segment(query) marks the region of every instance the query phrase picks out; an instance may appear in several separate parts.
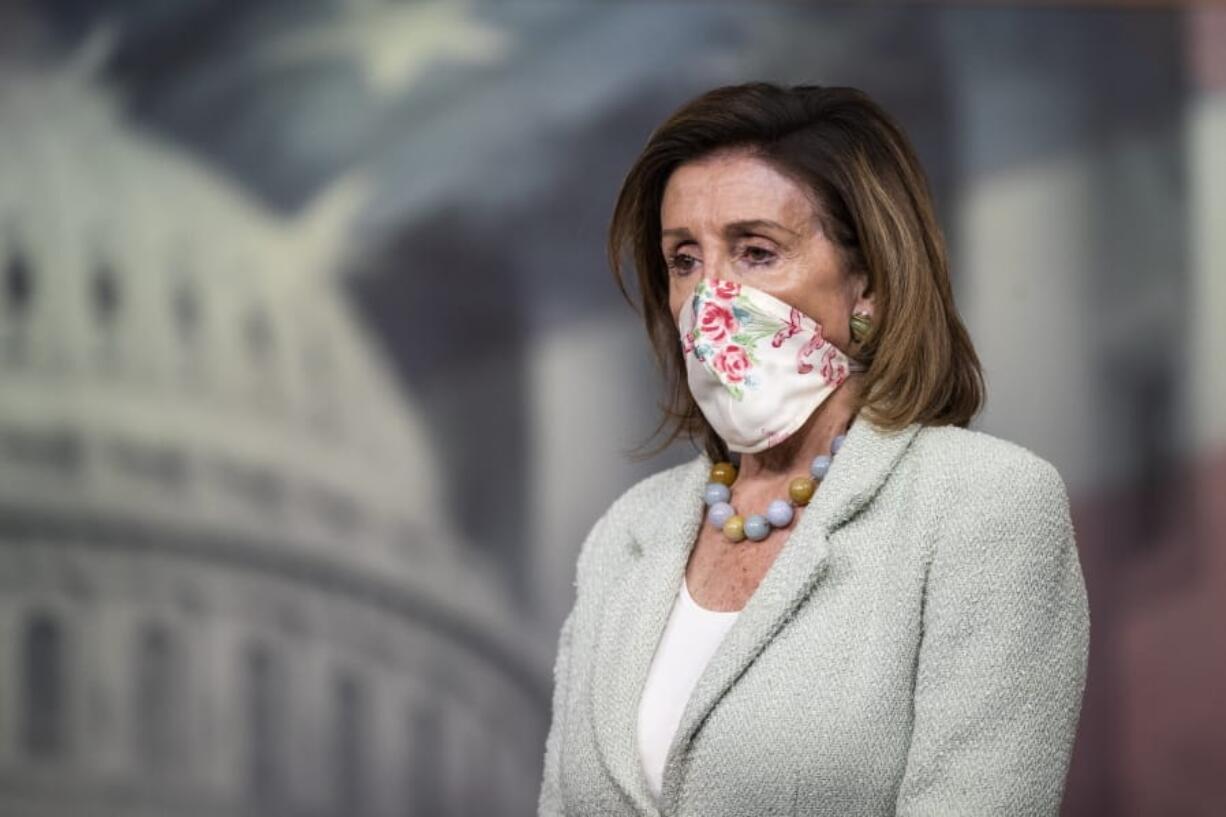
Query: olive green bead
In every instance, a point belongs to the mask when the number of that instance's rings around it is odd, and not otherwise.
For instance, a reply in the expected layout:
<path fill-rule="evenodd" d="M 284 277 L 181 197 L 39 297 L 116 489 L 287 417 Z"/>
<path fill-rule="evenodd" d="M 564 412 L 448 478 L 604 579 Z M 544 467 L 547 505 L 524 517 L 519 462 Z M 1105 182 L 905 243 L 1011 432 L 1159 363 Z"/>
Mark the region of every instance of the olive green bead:
<path fill-rule="evenodd" d="M 710 477 L 709 481 L 731 486 L 736 479 L 738 473 L 735 465 L 729 462 L 720 462 L 713 465 L 710 472 Z"/>
<path fill-rule="evenodd" d="M 798 477 L 789 482 L 789 494 L 792 502 L 799 506 L 803 506 L 808 504 L 815 492 L 817 484 L 814 479 L 806 477 Z"/>
<path fill-rule="evenodd" d="M 739 515 L 734 515 L 727 520 L 724 525 L 722 530 L 725 537 L 733 542 L 740 542 L 745 538 L 744 519 Z"/>

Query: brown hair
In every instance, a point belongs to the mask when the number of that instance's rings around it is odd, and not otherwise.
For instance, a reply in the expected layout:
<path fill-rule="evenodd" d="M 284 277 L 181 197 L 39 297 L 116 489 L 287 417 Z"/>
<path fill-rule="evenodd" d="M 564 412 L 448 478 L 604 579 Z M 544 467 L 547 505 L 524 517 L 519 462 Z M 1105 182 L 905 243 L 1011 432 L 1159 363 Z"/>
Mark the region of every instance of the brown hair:
<path fill-rule="evenodd" d="M 661 451 L 683 433 L 702 445 L 713 459 L 727 459 L 728 449 L 706 421 L 690 393 L 677 332 L 669 307 L 669 280 L 660 243 L 660 204 L 668 178 L 679 165 L 723 149 L 748 149 L 800 183 L 812 194 L 825 235 L 840 249 L 849 271 L 867 275 L 867 291 L 875 297 L 872 326 L 856 356 L 868 364 L 859 406 L 872 421 L 887 428 L 900 428 L 911 423 L 967 425 L 984 401 L 984 384 L 978 357 L 954 305 L 943 236 L 936 219 L 927 181 L 909 140 L 891 117 L 862 91 L 850 87 L 792 86 L 755 82 L 713 89 L 686 103 L 654 131 L 628 173 L 619 192 L 609 229 L 608 252 L 613 274 L 624 297 L 633 304 L 622 273 L 623 257 L 628 252 L 635 266 L 647 334 L 668 383 L 663 418 L 649 439 L 669 431 L 664 441 L 644 457 Z"/>

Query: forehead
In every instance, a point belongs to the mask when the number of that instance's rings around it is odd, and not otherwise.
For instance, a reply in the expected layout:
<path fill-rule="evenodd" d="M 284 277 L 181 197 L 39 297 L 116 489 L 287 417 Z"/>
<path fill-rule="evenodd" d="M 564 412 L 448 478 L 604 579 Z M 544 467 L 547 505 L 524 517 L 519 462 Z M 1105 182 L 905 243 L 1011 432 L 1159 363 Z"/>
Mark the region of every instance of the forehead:
<path fill-rule="evenodd" d="M 746 152 L 723 152 L 687 162 L 676 168 L 669 178 L 661 202 L 661 226 L 663 230 L 685 228 L 692 230 L 717 227 L 731 222 L 764 219 L 777 221 L 798 230 L 816 216 L 812 202 L 803 187 L 769 163 Z"/>

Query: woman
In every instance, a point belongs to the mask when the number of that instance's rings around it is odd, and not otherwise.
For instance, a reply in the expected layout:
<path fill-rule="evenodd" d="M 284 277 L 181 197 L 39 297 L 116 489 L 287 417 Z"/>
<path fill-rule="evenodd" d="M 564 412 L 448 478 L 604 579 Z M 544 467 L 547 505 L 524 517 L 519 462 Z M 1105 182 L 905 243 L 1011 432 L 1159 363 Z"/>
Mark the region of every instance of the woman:
<path fill-rule="evenodd" d="M 670 380 L 672 433 L 701 441 L 703 454 L 633 485 L 596 523 L 578 555 L 575 604 L 561 630 L 540 804 L 541 815 L 1052 815 L 1058 812 L 1084 687 L 1089 631 L 1087 600 L 1062 480 L 1050 464 L 1017 445 L 965 428 L 984 399 L 979 362 L 953 302 L 943 243 L 923 174 L 905 135 L 875 103 L 855 89 L 751 84 L 715 89 L 685 105 L 655 131 L 624 182 L 611 224 L 610 253 L 617 279 L 625 250 L 633 256 L 649 336 Z"/>

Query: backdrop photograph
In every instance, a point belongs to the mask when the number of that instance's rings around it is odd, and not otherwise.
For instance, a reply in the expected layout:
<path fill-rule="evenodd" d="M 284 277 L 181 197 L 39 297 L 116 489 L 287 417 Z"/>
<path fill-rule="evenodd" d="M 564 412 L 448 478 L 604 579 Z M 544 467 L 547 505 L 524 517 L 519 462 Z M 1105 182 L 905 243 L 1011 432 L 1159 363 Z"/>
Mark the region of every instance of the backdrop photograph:
<path fill-rule="evenodd" d="M 0 6 L 0 816 L 29 817 L 528 817 L 539 812 L 562 626 L 576 602 L 579 550 L 607 507 L 643 478 L 692 461 L 701 448 L 683 436 L 660 446 L 666 382 L 647 335 L 634 276 L 622 294 L 605 251 L 619 188 L 656 126 L 708 89 L 750 81 L 863 88 L 902 124 L 924 169 L 948 252 L 952 295 L 983 368 L 986 402 L 969 427 L 1019 443 L 1053 465 L 1066 487 L 1091 622 L 1087 675 L 1060 811 L 1064 817 L 1209 817 L 1226 814 L 1226 45 L 1226 5 L 1206 2 L 603 2 L 551 0 L 12 0 Z"/>

